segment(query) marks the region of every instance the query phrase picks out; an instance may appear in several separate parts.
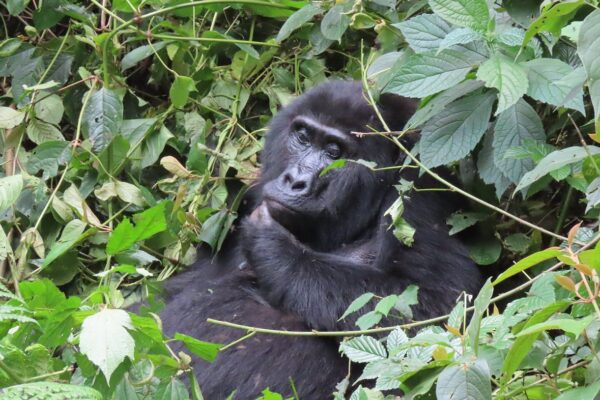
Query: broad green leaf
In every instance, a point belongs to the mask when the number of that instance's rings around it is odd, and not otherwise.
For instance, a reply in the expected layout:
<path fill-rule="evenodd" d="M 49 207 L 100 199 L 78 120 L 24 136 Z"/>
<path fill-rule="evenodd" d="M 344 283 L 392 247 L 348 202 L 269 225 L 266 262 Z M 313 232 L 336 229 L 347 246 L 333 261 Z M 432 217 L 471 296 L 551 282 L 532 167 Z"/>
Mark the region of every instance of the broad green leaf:
<path fill-rule="evenodd" d="M 365 363 L 384 359 L 388 356 L 386 350 L 383 344 L 375 338 L 368 336 L 359 336 L 341 343 L 340 349 L 352 362 Z"/>
<path fill-rule="evenodd" d="M 391 310 L 398 300 L 398 296 L 396 295 L 389 295 L 380 300 L 376 306 L 374 310 L 374 311 L 379 313 L 382 314 L 387 317 L 388 314 L 390 310 Z"/>
<path fill-rule="evenodd" d="M 465 27 L 469 27 L 479 31 L 484 32 L 487 28 L 489 17 L 488 3 L 484 0 L 429 0 L 429 4 L 433 11 L 447 21 L 453 24 Z"/>
<path fill-rule="evenodd" d="M 473 362 L 467 362 L 457 365 L 452 365 L 445 368 L 439 376 L 435 391 L 437 400 L 492 400 L 491 378 L 489 368 L 487 364 L 484 360 L 479 359 Z"/>
<path fill-rule="evenodd" d="M 185 385 L 179 380 L 174 377 L 172 377 L 166 384 L 162 384 L 157 388 L 155 398 L 157 400 L 188 400 L 190 397 L 187 389 Z"/>
<path fill-rule="evenodd" d="M 0 107 L 0 129 L 10 129 L 22 123 L 24 119 L 26 114 L 24 112 L 18 111 L 12 108 L 8 107 Z"/>
<path fill-rule="evenodd" d="M 408 285 L 401 294 L 397 296 L 396 303 L 395 301 L 394 307 L 401 315 L 411 320 L 413 319 L 413 315 L 412 311 L 411 306 L 418 304 L 418 292 L 419 288 L 415 285 Z"/>
<path fill-rule="evenodd" d="M 473 64 L 469 57 L 463 53 L 452 49 L 447 49 L 436 55 L 434 51 L 412 55 L 406 62 L 391 78 L 383 92 L 397 94 L 402 96 L 423 98 L 449 88 L 455 85 L 464 79 L 466 75 L 472 68 Z"/>
<path fill-rule="evenodd" d="M 193 79 L 186 76 L 178 75 L 174 81 L 170 89 L 169 94 L 170 99 L 174 107 L 180 108 L 186 106 L 190 92 L 195 91 L 195 83 Z"/>
<path fill-rule="evenodd" d="M 163 231 L 167 228 L 165 216 L 165 202 L 162 202 L 157 205 L 142 212 L 134 215 L 135 226 L 133 226 L 128 218 L 125 218 L 113 231 L 109 237 L 107 245 L 107 253 L 113 255 L 128 250 L 136 243 L 146 239 L 158 233 Z"/>
<path fill-rule="evenodd" d="M 111 141 L 113 137 L 119 133 L 123 117 L 123 104 L 117 94 L 111 90 L 106 88 L 102 88 L 93 94 L 90 98 L 89 103 L 84 113 L 83 122 L 83 130 L 92 144 L 92 150 L 96 153 L 101 152 Z"/>
<path fill-rule="evenodd" d="M 52 245 L 41 267 L 46 267 L 60 256 L 72 248 L 78 243 L 85 238 L 83 234 L 87 225 L 82 221 L 77 219 L 73 219 L 65 226 L 58 241 Z"/>
<path fill-rule="evenodd" d="M 499 93 L 498 97 L 499 101 L 496 111 L 496 116 L 517 102 L 527 91 L 528 85 L 527 72 L 523 67 L 504 56 L 499 54 L 495 54 L 480 66 L 477 72 L 477 78 L 484 81 L 486 87 L 498 89 Z"/>
<path fill-rule="evenodd" d="M 30 0 L 7 0 L 6 3 L 6 7 L 9 12 L 9 14 L 15 16 L 19 14 L 24 11 L 29 3 Z"/>
<path fill-rule="evenodd" d="M 349 25 L 351 20 L 349 16 L 344 14 L 346 12 L 344 5 L 338 4 L 329 9 L 321 22 L 321 32 L 325 38 L 335 41 L 339 41 Z"/>
<path fill-rule="evenodd" d="M 498 168 L 494 162 L 494 155 L 493 157 L 494 150 L 492 145 L 493 141 L 493 132 L 489 132 L 484 136 L 483 145 L 478 155 L 477 166 L 479 175 L 486 184 L 490 184 L 495 186 L 496 195 L 499 200 L 510 184 L 510 181 L 503 175 L 502 171 Z"/>
<path fill-rule="evenodd" d="M 516 27 L 511 27 L 503 31 L 495 37 L 499 42 L 511 47 L 520 48 L 522 47 L 526 32 L 526 31 L 520 28 Z M 540 42 L 537 38 L 534 38 L 527 43 L 526 48 L 531 49 L 535 57 L 542 57 L 543 52 L 541 47 Z M 525 50 L 525 47 L 523 47 L 521 51 Z"/>
<path fill-rule="evenodd" d="M 510 348 L 502 366 L 502 381 L 507 382 L 518 368 L 539 336 L 539 332 L 529 335 L 517 337 Z M 570 304 L 566 301 L 562 301 L 550 305 L 541 310 L 537 311 L 533 316 L 528 319 L 523 328 L 525 329 L 547 320 L 549 318 L 554 314 L 563 310 Z"/>
<path fill-rule="evenodd" d="M 466 44 L 479 40 L 484 39 L 480 32 L 475 31 L 470 28 L 460 28 L 452 31 L 441 41 L 439 47 L 439 51 L 441 51 L 455 45 Z"/>
<path fill-rule="evenodd" d="M 163 49 L 169 42 L 164 41 L 159 42 L 141 46 L 134 49 L 126 54 L 121 61 L 121 70 L 123 71 L 134 66 L 141 61 L 146 58 Z"/>
<path fill-rule="evenodd" d="M 467 212 L 457 211 L 447 218 L 446 223 L 452 227 L 449 232 L 449 235 L 453 235 L 462 231 L 474 225 L 478 222 L 487 218 L 488 216 L 487 214 L 479 212 Z"/>
<path fill-rule="evenodd" d="M 472 350 L 473 350 L 477 356 L 480 338 L 479 335 L 482 319 L 489 306 L 493 293 L 493 286 L 489 277 L 477 296 L 474 301 L 474 310 L 471 319 L 467 328 L 467 337 Z"/>
<path fill-rule="evenodd" d="M 51 95 L 46 97 L 45 97 L 35 103 L 34 109 L 36 118 L 48 123 L 52 124 L 57 125 L 61 122 L 64 112 L 64 108 L 62 100 L 58 95 Z"/>
<path fill-rule="evenodd" d="M 525 45 L 537 34 L 543 32 L 549 32 L 556 36 L 559 36 L 562 28 L 567 25 L 577 9 L 581 7 L 585 2 L 584 0 L 562 0 L 557 2 L 551 2 L 544 7 L 541 14 L 528 28 L 524 40 L 523 45 Z"/>
<path fill-rule="evenodd" d="M 23 186 L 23 180 L 22 175 L 19 174 L 17 175 L 8 176 L 0 178 L 0 212 L 3 212 L 14 204 L 18 198 L 21 193 Z"/>
<path fill-rule="evenodd" d="M 559 107 L 569 107 L 585 114 L 583 99 L 583 92 L 582 87 L 576 88 L 570 88 L 564 85 L 558 85 L 556 84 L 575 70 L 571 66 L 558 59 L 544 58 L 529 61 L 523 65 L 527 68 L 529 83 L 527 95 L 536 100 L 550 104 Z M 572 90 L 576 92 L 571 94 Z"/>
<path fill-rule="evenodd" d="M 523 99 L 519 99 L 517 103 L 500 113 L 496 121 L 494 128 L 493 146 L 494 162 L 506 178 L 514 183 L 518 183 L 526 172 L 532 169 L 534 165 L 532 160 L 528 159 L 511 159 L 506 157 L 506 152 L 511 149 L 522 145 L 528 141 L 544 142 L 546 138 L 542 122 L 535 110 Z"/>
<path fill-rule="evenodd" d="M 554 400 L 595 400 L 600 392 L 600 381 L 597 381 L 586 387 L 581 387 L 573 389 L 568 390 L 564 392 Z"/>
<path fill-rule="evenodd" d="M 595 317 L 595 315 L 590 315 L 581 319 L 573 319 L 559 318 L 541 322 L 523 329 L 516 336 L 518 337 L 549 330 L 561 330 L 565 332 L 570 333 L 576 337 L 578 337 L 591 322 Z"/>
<path fill-rule="evenodd" d="M 128 330 L 134 330 L 131 319 L 127 312 L 123 310 L 105 308 L 99 312 L 88 317 L 83 322 L 80 337 L 80 349 L 83 354 L 102 371 L 108 382 L 112 374 L 119 365 L 127 358 L 134 361 L 134 353 L 135 343 Z"/>
<path fill-rule="evenodd" d="M 101 200 L 105 201 L 114 197 L 119 197 L 124 202 L 133 204 L 142 207 L 146 204 L 141 191 L 137 186 L 123 181 L 108 181 L 101 187 L 95 190 L 95 195 Z"/>
<path fill-rule="evenodd" d="M 220 348 L 222 345 L 214 343 L 207 342 L 196 339 L 190 336 L 179 333 L 175 333 L 174 340 L 178 340 L 183 342 L 187 349 L 202 359 L 209 362 L 213 362 L 216 358 Z"/>
<path fill-rule="evenodd" d="M 595 155 L 600 153 L 600 147 L 592 146 L 587 146 L 587 149 L 582 147 L 574 146 L 558 150 L 553 152 L 544 157 L 534 169 L 526 173 L 516 187 L 515 192 L 527 187 L 551 172 L 568 165 L 574 164 L 583 160 L 591 155 Z"/>
<path fill-rule="evenodd" d="M 0 397 L 7 400 L 29 399 L 36 400 L 59 400 L 63 399 L 76 400 L 103 400 L 104 398 L 100 392 L 92 388 L 79 385 L 75 385 L 53 382 L 34 382 L 6 387 L 0 390 Z"/>
<path fill-rule="evenodd" d="M 399 29 L 409 45 L 415 52 L 420 53 L 430 50 L 437 50 L 445 37 L 452 31 L 452 27 L 448 23 L 438 16 L 434 14 L 421 14 L 402 22 L 391 25 Z"/>
<path fill-rule="evenodd" d="M 152 132 L 142 144 L 142 153 L 141 168 L 146 168 L 156 163 L 165 147 L 166 143 L 175 136 L 163 124 L 159 129 Z"/>
<path fill-rule="evenodd" d="M 490 265 L 496 262 L 500 257 L 502 250 L 502 246 L 499 240 L 493 237 L 489 238 L 483 237 L 479 237 L 468 243 L 469 257 L 479 265 Z"/>
<path fill-rule="evenodd" d="M 277 35 L 276 40 L 279 43 L 288 38 L 293 32 L 301 27 L 308 22 L 312 20 L 314 16 L 322 13 L 322 9 L 315 5 L 309 3 L 297 11 L 289 17 L 281 27 Z"/>
<path fill-rule="evenodd" d="M 420 149 L 421 161 L 430 167 L 438 166 L 461 159 L 474 149 L 487 129 L 495 97 L 493 93 L 488 92 L 483 94 L 474 95 L 457 100 L 450 104 L 441 112 L 424 125 L 421 132 Z"/>
<path fill-rule="evenodd" d="M 519 273 L 544 261 L 555 258 L 562 254 L 561 250 L 556 248 L 550 248 L 535 253 L 528 256 L 522 259 L 510 267 L 502 273 L 494 280 L 493 284 L 496 285 L 506 279 Z"/>
<path fill-rule="evenodd" d="M 360 328 L 358 329 L 364 330 L 369 329 L 378 324 L 383 318 L 383 314 L 374 311 L 370 311 L 360 316 L 357 320 L 355 324 Z"/>
<path fill-rule="evenodd" d="M 31 141 L 37 144 L 40 144 L 51 141 L 63 141 L 65 140 L 61 132 L 53 125 L 40 120 L 33 119 L 28 123 L 26 131 L 28 136 Z"/>
<path fill-rule="evenodd" d="M 357 311 L 363 307 L 374 297 L 374 293 L 364 293 L 364 294 L 360 296 L 353 301 L 352 302 L 344 312 L 342 316 L 338 319 L 338 321 L 343 319 L 347 317 L 349 315 Z"/>
<path fill-rule="evenodd" d="M 421 104 L 419 109 L 414 113 L 408 122 L 405 129 L 409 129 L 421 126 L 423 124 L 443 110 L 449 104 L 455 100 L 483 86 L 483 82 L 476 80 L 466 80 L 438 94 L 424 104 Z"/>
<path fill-rule="evenodd" d="M 598 55 L 598 50 L 600 43 L 600 10 L 596 10 L 585 18 L 581 26 L 578 43 L 578 53 L 586 70 L 588 78 L 588 86 L 592 104 L 594 109 L 596 122 L 596 132 L 600 131 L 600 63 Z"/>

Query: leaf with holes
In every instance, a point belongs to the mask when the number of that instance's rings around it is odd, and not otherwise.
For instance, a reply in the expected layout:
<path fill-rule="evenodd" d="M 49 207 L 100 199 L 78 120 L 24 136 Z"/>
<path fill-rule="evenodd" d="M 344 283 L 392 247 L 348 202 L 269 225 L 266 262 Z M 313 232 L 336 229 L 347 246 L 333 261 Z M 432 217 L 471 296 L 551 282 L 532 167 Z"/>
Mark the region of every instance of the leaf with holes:
<path fill-rule="evenodd" d="M 108 146 L 113 137 L 119 133 L 123 117 L 123 105 L 121 100 L 115 92 L 109 89 L 103 88 L 93 94 L 90 98 L 89 103 L 83 115 L 83 131 L 92 144 L 92 149 L 95 153 L 99 153 Z"/>

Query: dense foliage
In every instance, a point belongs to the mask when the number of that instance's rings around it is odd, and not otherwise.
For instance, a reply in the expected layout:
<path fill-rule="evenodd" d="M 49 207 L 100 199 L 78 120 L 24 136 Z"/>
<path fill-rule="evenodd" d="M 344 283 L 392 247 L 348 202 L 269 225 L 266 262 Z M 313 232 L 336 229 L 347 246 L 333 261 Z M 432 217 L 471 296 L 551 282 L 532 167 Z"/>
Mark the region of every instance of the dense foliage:
<path fill-rule="evenodd" d="M 470 399 L 594 399 L 600 391 L 600 250 L 597 218 L 600 202 L 600 19 L 597 0 L 407 0 L 274 1 L 175 0 L 7 0 L 1 4 L 3 39 L 0 43 L 0 155 L 0 389 L 0 398 L 21 398 L 31 393 L 41 398 L 202 399 L 187 353 L 174 354 L 168 344 L 180 340 L 189 352 L 210 361 L 228 347 L 180 334 L 168 338 L 161 332 L 159 282 L 193 263 L 198 244 L 218 251 L 234 220 L 244 189 L 258 172 L 257 157 L 267 122 L 280 105 L 329 77 L 362 79 L 373 103 L 381 92 L 422 99 L 406 130 L 421 130 L 420 143 L 409 152 L 398 139 L 399 132 L 385 133 L 408 154 L 405 167 L 418 166 L 470 200 L 470 207 L 449 217 L 452 235 L 465 230 L 472 258 L 484 268 L 499 264 L 502 274 L 489 281 L 474 301 L 464 295 L 450 314 L 431 321 L 411 322 L 410 306 L 418 299 L 418 287 L 384 299 L 368 292 L 350 305 L 347 315 L 374 301 L 375 308 L 358 319 L 356 332 L 342 332 L 341 352 L 364 368 L 359 385 L 341 381 L 336 398 L 381 399 L 397 388 L 409 398 Z M 410 244 L 412 230 L 402 218 L 402 198 L 419 189 L 400 181 L 399 199 L 390 210 L 398 239 Z M 442 164 L 454 169 L 464 191 L 429 170 Z M 389 328 L 377 327 L 385 316 L 406 324 Z M 148 302 L 137 314 L 123 309 L 143 298 Z M 282 398 L 266 389 L 263 399 Z M 342 159 L 330 168 L 344 168 Z"/>

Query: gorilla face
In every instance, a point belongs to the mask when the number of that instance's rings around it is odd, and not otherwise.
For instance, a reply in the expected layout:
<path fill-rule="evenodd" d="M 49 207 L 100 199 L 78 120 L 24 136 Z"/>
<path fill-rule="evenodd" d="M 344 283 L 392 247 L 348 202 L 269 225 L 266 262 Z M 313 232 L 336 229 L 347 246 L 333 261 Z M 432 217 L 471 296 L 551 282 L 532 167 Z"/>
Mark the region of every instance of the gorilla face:
<path fill-rule="evenodd" d="M 264 200 L 271 216 L 303 242 L 322 249 L 330 249 L 355 239 L 359 233 L 364 234 L 367 227 L 379 213 L 381 202 L 398 175 L 392 171 L 376 172 L 355 163 L 349 163 L 343 168 L 330 170 L 321 177 L 322 171 L 335 159 L 363 160 L 375 162 L 379 168 L 393 165 L 398 159 L 398 149 L 386 139 L 376 135 L 358 137 L 350 132 L 369 132 L 373 129 L 380 129 L 376 116 L 372 108 L 364 99 L 361 85 L 354 82 L 332 82 L 313 89 L 279 112 L 271 124 L 265 149 L 271 149 L 263 154 L 263 173 L 261 180 Z M 398 109 L 396 114 L 403 115 Z"/>

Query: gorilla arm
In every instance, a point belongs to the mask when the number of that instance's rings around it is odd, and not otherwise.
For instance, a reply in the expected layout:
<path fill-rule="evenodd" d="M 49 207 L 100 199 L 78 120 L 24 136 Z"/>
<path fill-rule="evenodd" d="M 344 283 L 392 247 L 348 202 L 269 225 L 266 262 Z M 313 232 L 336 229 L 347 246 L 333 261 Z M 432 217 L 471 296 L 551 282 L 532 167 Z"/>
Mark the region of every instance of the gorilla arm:
<path fill-rule="evenodd" d="M 244 223 L 244 253 L 256 275 L 262 293 L 272 306 L 282 308 L 299 316 L 313 329 L 328 330 L 342 330 L 355 329 L 354 321 L 356 317 L 338 321 L 343 312 L 354 299 L 366 292 L 372 292 L 378 295 L 385 295 L 400 292 L 409 284 L 399 277 L 349 256 L 318 252 L 303 245 L 288 231 L 270 216 L 266 206 L 262 203 Z"/>

